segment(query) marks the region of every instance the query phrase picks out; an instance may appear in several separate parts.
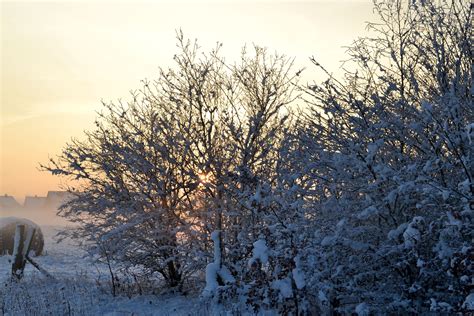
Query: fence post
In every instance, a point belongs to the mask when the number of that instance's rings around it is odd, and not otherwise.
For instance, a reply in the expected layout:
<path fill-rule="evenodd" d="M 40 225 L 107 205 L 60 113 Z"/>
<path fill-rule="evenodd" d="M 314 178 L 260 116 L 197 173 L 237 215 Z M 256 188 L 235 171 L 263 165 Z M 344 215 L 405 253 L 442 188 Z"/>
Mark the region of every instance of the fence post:
<path fill-rule="evenodd" d="M 4 255 L 6 253 L 3 239 L 3 234 L 0 230 L 0 255 Z"/>
<path fill-rule="evenodd" d="M 35 229 L 30 228 L 26 232 L 26 225 L 18 224 L 16 227 L 14 241 L 13 255 L 14 259 L 12 266 L 12 276 L 18 280 L 22 278 L 24 269 L 25 268 L 27 256 L 30 249 L 31 244 L 33 237 L 35 233 Z"/>
<path fill-rule="evenodd" d="M 17 279 L 21 279 L 25 263 L 24 257 L 22 256 L 24 244 L 25 234 L 25 225 L 17 225 L 16 227 L 14 241 L 13 255 L 14 259 L 12 266 L 12 276 Z"/>

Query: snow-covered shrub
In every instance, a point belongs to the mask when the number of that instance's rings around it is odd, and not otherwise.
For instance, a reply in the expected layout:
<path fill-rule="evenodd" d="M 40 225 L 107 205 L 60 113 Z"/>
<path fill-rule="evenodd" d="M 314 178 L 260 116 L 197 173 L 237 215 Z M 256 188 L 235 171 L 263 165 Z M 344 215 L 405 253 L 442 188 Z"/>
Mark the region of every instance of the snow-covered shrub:
<path fill-rule="evenodd" d="M 273 56 L 257 46 L 251 54 L 244 49 L 239 63 L 227 64 L 216 49 L 209 54 L 201 54 L 198 46 L 178 35 L 181 52 L 174 57 L 176 68 L 161 72 L 156 82 L 144 81 L 142 90 L 132 94 L 132 101 L 107 104 L 93 131 L 87 133 L 84 141 L 74 140 L 45 169 L 76 181 L 73 196 L 60 213 L 81 225 L 67 234 L 86 240 L 89 251 L 109 264 L 112 279 L 116 269 L 139 271 L 145 276 L 161 275 L 170 288 L 180 287 L 187 277 L 198 271 L 207 279 L 202 295 L 232 311 L 253 313 L 278 312 L 282 314 L 368 314 L 434 312 L 462 312 L 471 309 L 473 285 L 474 191 L 472 10 L 465 1 L 433 1 L 384 0 L 374 4 L 380 23 L 368 24 L 373 36 L 357 40 L 350 48 L 344 77 L 303 88 L 306 92 L 300 116 L 289 106 L 295 101 L 298 73 L 293 74 L 292 61 L 283 56 Z"/>
<path fill-rule="evenodd" d="M 236 281 L 227 291 L 229 298 L 227 304 L 239 310 L 245 310 L 250 313 L 264 313 L 268 311 L 278 312 L 284 314 L 310 314 L 316 312 L 312 293 L 306 290 L 306 272 L 301 253 L 309 244 L 308 234 L 312 231 L 311 222 L 306 216 L 302 183 L 298 181 L 298 170 L 292 160 L 288 159 L 293 153 L 288 148 L 295 139 L 287 133 L 278 152 L 275 172 L 272 177 L 258 180 L 256 192 L 249 196 L 240 195 L 241 204 L 249 201 L 247 205 L 255 210 L 253 216 L 253 225 L 241 227 L 238 237 L 242 245 L 246 245 L 245 251 L 238 256 L 235 250 L 228 252 L 235 260 L 230 260 L 231 271 L 235 271 Z"/>
<path fill-rule="evenodd" d="M 290 203 L 286 199 L 287 190 L 281 187 L 282 176 L 280 166 L 283 159 L 281 152 L 287 135 L 292 128 L 292 123 L 289 119 L 291 111 L 287 106 L 293 99 L 293 83 L 296 76 L 291 73 L 291 64 L 283 56 L 269 56 L 263 49 L 257 48 L 253 58 L 243 55 L 242 62 L 233 68 L 235 80 L 239 89 L 235 99 L 230 101 L 231 108 L 220 128 L 226 140 L 226 147 L 216 159 L 220 166 L 220 173 L 213 173 L 214 182 L 209 187 L 208 193 L 214 214 L 210 221 L 221 233 L 222 263 L 234 277 L 235 282 L 219 286 L 219 301 L 230 308 L 237 308 L 252 311 L 271 309 L 285 312 L 285 301 L 294 301 L 294 295 L 279 298 L 280 292 L 273 282 L 286 278 L 285 274 L 291 274 L 292 254 L 296 248 L 291 246 L 289 233 L 283 240 L 281 232 L 294 211 L 286 210 Z M 279 306 L 277 300 L 282 302 Z"/>
<path fill-rule="evenodd" d="M 312 202 L 317 228 L 312 253 L 316 256 L 317 268 L 309 283 L 315 291 L 322 291 L 334 310 L 345 313 L 365 313 L 366 306 L 379 313 L 399 311 L 416 312 L 433 310 L 447 312 L 460 311 L 464 299 L 472 290 L 472 242 L 474 234 L 473 188 L 474 153 L 469 126 L 474 121 L 472 67 L 472 6 L 463 1 L 399 1 L 377 1 L 375 8 L 382 22 L 368 26 L 375 35 L 357 40 L 349 50 L 350 58 L 344 80 L 330 78 L 322 84 L 309 86 L 307 101 L 311 107 L 307 113 L 305 126 L 301 127 L 301 151 L 305 150 L 311 161 L 307 165 L 307 174 L 315 179 Z"/>
<path fill-rule="evenodd" d="M 93 131 L 87 132 L 84 140 L 72 140 L 58 158 L 52 160 L 44 169 L 69 179 L 73 196 L 61 209 L 61 215 L 81 225 L 64 233 L 83 240 L 91 253 L 109 264 L 112 281 L 115 270 L 134 268 L 146 275 L 161 275 L 169 287 L 180 287 L 185 279 L 198 270 L 203 271 L 207 265 L 208 275 L 221 276 L 226 266 L 228 275 L 240 275 L 249 258 L 249 250 L 262 225 L 266 225 L 259 209 L 260 182 L 271 187 L 272 183 L 258 180 L 275 178 L 277 152 L 286 128 L 290 125 L 288 104 L 293 101 L 296 75 L 292 71 L 292 61 L 283 56 L 269 55 L 264 48 L 255 47 L 252 54 L 244 50 L 240 62 L 233 65 L 225 63 L 217 48 L 209 54 L 202 54 L 197 44 L 187 41 L 180 32 L 177 39 L 182 51 L 174 57 L 175 68 L 160 71 L 159 78 L 153 82 L 145 81 L 141 90 L 133 93 L 130 102 L 106 103 Z M 219 243 L 221 258 L 220 263 L 212 262 L 212 242 L 210 237 L 212 231 L 220 231 Z M 215 290 L 209 279 L 208 292 Z"/>

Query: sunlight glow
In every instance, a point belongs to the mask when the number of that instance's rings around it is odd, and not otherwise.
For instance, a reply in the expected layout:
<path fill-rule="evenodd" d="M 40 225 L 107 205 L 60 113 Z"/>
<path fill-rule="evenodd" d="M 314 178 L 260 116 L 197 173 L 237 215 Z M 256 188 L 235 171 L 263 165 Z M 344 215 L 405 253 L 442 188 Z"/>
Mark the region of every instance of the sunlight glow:
<path fill-rule="evenodd" d="M 37 170 L 39 164 L 60 153 L 63 145 L 73 137 L 83 137 L 83 131 L 92 128 L 96 112 L 101 110 L 100 100 L 128 99 L 128 92 L 140 86 L 140 79 L 156 79 L 159 67 L 171 67 L 176 49 L 175 31 L 181 28 L 188 38 L 197 38 L 204 51 L 212 49 L 218 41 L 224 44 L 222 54 L 229 60 L 237 60 L 243 45 L 254 43 L 296 59 L 295 64 L 300 68 L 307 66 L 309 57 L 314 56 L 331 71 L 336 71 L 345 55 L 343 46 L 348 45 L 358 36 L 363 34 L 365 27 L 364 21 L 372 20 L 371 0 L 302 1 L 298 2 L 261 0 L 191 1 L 149 1 L 142 2 L 118 1 L 111 5 L 108 0 L 65 1 L 2 1 L 0 11 L 2 23 L 0 34 L 1 59 L 0 140 L 0 194 L 11 194 L 21 201 L 25 195 L 44 195 L 47 191 L 61 189 L 57 178 Z M 302 77 L 305 81 L 319 80 L 308 66 Z M 209 180 L 204 176 L 202 184 Z"/>
<path fill-rule="evenodd" d="M 212 173 L 208 172 L 209 173 L 201 172 L 198 175 L 200 182 L 200 184 L 204 185 L 211 184 L 213 182 L 213 178 Z"/>

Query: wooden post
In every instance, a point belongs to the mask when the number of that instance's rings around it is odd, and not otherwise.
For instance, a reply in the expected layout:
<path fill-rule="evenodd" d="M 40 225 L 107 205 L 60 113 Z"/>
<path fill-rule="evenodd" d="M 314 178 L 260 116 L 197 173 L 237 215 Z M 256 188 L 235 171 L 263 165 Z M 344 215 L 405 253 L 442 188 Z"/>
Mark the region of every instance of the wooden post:
<path fill-rule="evenodd" d="M 16 228 L 15 233 L 13 253 L 14 260 L 12 266 L 12 276 L 18 280 L 22 278 L 26 262 L 27 257 L 30 250 L 31 242 L 35 233 L 35 229 L 31 228 L 26 231 L 26 225 L 17 224 Z"/>
<path fill-rule="evenodd" d="M 16 227 L 14 241 L 13 255 L 14 259 L 12 266 L 12 276 L 19 280 L 22 276 L 25 263 L 25 259 L 22 255 L 23 251 L 25 236 L 25 225 L 17 225 Z"/>
<path fill-rule="evenodd" d="M 0 230 L 0 255 L 4 255 L 6 252 L 5 248 L 4 250 L 3 234 Z"/>

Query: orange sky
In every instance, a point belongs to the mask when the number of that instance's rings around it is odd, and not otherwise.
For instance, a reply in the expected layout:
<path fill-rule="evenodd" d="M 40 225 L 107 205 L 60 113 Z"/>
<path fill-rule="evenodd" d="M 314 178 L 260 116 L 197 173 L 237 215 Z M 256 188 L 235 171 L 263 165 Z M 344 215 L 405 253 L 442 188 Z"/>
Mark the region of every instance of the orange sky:
<path fill-rule="evenodd" d="M 217 41 L 224 42 L 223 53 L 229 59 L 235 58 L 245 43 L 254 43 L 296 58 L 296 67 L 308 66 L 308 57 L 313 55 L 330 69 L 336 72 L 340 61 L 345 58 L 343 46 L 365 32 L 365 21 L 373 20 L 371 0 L 346 0 L 289 2 L 265 1 L 225 0 L 212 2 L 194 1 L 115 2 L 82 0 L 55 2 L 29 1 L 13 1 L 1 2 L 0 175 L 0 194 L 10 194 L 22 201 L 25 195 L 45 195 L 47 191 L 59 189 L 59 178 L 37 170 L 39 164 L 58 154 L 64 144 L 72 137 L 80 137 L 83 130 L 91 128 L 96 110 L 100 110 L 100 99 L 112 100 L 128 96 L 128 91 L 138 87 L 141 79 L 157 77 L 157 66 L 169 66 L 176 51 L 175 30 L 181 28 L 188 37 L 197 38 L 204 49 L 212 49 Z M 313 76 L 309 70 L 307 77 Z"/>

